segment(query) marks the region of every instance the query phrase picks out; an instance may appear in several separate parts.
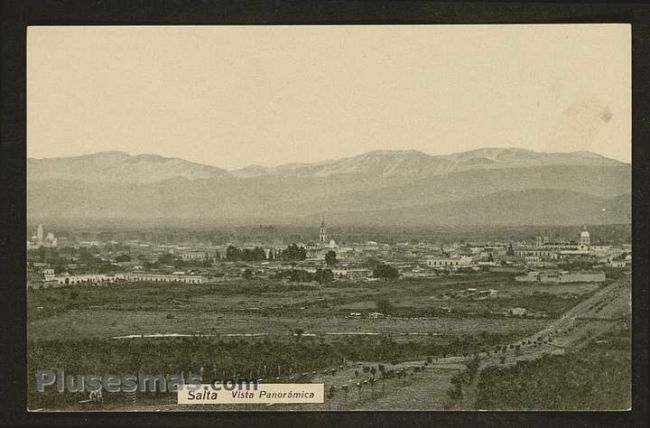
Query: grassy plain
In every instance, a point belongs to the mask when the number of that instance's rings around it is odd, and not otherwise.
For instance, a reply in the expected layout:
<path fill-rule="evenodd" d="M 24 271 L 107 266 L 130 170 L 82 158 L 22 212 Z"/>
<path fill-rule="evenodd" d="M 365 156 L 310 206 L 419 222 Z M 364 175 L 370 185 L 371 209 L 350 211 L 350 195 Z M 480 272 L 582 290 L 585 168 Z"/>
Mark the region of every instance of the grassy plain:
<path fill-rule="evenodd" d="M 391 363 L 429 356 L 461 355 L 512 341 L 541 329 L 567 309 L 592 295 L 600 287 L 592 284 L 548 285 L 516 283 L 512 275 L 483 273 L 442 277 L 426 280 L 403 280 L 362 283 L 336 282 L 323 285 L 256 280 L 209 284 L 151 283 L 112 284 L 104 286 L 74 286 L 28 291 L 28 364 L 30 377 L 38 369 L 63 368 L 72 373 L 100 374 L 109 369 L 121 373 L 198 371 L 200 367 L 212 370 L 212 376 L 271 376 L 271 367 L 281 366 L 281 380 L 313 381 L 313 375 L 303 379 L 288 378 L 306 370 L 317 371 L 327 367 L 337 367 L 344 361 L 369 361 Z M 82 395 L 55 396 L 35 393 L 30 384 L 29 407 L 74 409 Z M 391 318 L 369 319 L 365 314 L 376 311 L 379 299 L 389 300 Z M 504 316 L 502 312 L 513 307 L 524 307 L 535 316 Z M 123 335 L 201 335 L 196 337 L 117 338 Z M 356 408 L 364 404 L 342 401 L 331 402 L 335 408 Z M 497 291 L 490 297 L 481 297 L 465 292 L 469 289 Z M 412 388 L 428 384 L 419 378 Z M 350 312 L 364 312 L 362 317 L 350 317 Z M 150 398 L 159 404 L 169 397 Z M 117 407 L 125 404 L 114 398 Z M 417 408 L 419 403 L 406 406 Z"/>
<path fill-rule="evenodd" d="M 214 284 L 138 283 L 97 286 L 77 286 L 28 291 L 28 338 L 40 340 L 98 338 L 140 334 L 223 334 L 246 333 L 277 335 L 289 335 L 296 327 L 309 334 L 343 333 L 347 332 L 459 334 L 476 333 L 483 331 L 513 334 L 535 330 L 545 322 L 544 318 L 558 315 L 596 290 L 598 286 L 589 284 L 565 285 L 535 285 L 516 283 L 511 275 L 485 274 L 452 277 L 429 280 L 406 280 L 366 283 L 337 282 L 323 286 L 308 284 L 293 284 L 271 281 L 241 281 Z M 378 299 L 386 299 L 392 304 L 391 319 L 349 319 L 350 312 L 374 312 Z M 524 307 L 537 317 L 506 318 L 497 314 L 514 307 Z M 494 289 L 498 293 L 488 298 L 462 295 L 468 287 L 480 290 Z"/>

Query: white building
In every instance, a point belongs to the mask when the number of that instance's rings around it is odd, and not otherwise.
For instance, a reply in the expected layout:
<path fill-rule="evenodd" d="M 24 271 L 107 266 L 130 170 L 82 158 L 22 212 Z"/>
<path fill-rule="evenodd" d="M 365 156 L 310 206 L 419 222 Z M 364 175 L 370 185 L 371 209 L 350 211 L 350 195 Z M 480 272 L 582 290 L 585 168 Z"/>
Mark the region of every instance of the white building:
<path fill-rule="evenodd" d="M 200 275 L 187 274 L 183 272 L 175 272 L 171 274 L 157 273 L 150 273 L 146 272 L 136 273 L 126 273 L 124 278 L 128 281 L 138 281 L 161 282 L 180 282 L 188 284 L 198 284 L 206 282 L 206 278 Z"/>
<path fill-rule="evenodd" d="M 610 267 L 615 268 L 624 268 L 628 266 L 628 261 L 624 260 L 614 260 L 609 263 L 609 265 Z"/>
<path fill-rule="evenodd" d="M 336 279 L 342 279 L 357 280 L 370 278 L 374 272 L 370 269 L 364 268 L 333 268 L 332 271 Z"/>
<path fill-rule="evenodd" d="M 580 233 L 579 242 L 578 250 L 587 251 L 589 250 L 591 245 L 590 240 L 590 235 L 586 228 Z"/>
<path fill-rule="evenodd" d="M 453 269 L 457 268 L 468 267 L 472 265 L 473 261 L 471 257 L 467 256 L 461 256 L 456 258 L 446 257 L 426 257 L 425 262 L 426 266 L 432 268 L 438 268 Z"/>
<path fill-rule="evenodd" d="M 43 269 L 42 273 L 45 281 L 49 281 L 53 280 L 55 276 L 54 269 L 49 268 L 47 269 Z"/>
<path fill-rule="evenodd" d="M 79 284 L 88 283 L 112 283 L 121 281 L 125 280 L 125 276 L 122 274 L 116 274 L 112 275 L 104 274 L 79 274 L 75 275 L 63 275 L 54 277 L 51 279 L 61 285 Z"/>
<path fill-rule="evenodd" d="M 61 285 L 92 283 L 114 283 L 124 281 L 138 281 L 161 282 L 179 282 L 189 284 L 198 284 L 206 282 L 206 278 L 200 275 L 193 275 L 182 272 L 175 272 L 171 274 L 157 273 L 134 272 L 130 273 L 104 274 L 88 274 L 64 275 L 51 278 Z"/>
<path fill-rule="evenodd" d="M 207 261 L 210 257 L 208 251 L 196 250 L 188 250 L 181 252 L 181 261 L 196 261 L 203 262 Z"/>

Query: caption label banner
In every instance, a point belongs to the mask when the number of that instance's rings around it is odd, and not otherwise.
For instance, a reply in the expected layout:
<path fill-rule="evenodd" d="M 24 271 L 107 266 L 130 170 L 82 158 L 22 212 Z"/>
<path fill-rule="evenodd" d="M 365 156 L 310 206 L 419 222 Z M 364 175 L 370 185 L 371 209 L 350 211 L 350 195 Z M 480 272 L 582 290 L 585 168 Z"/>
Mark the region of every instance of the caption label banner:
<path fill-rule="evenodd" d="M 324 403 L 324 384 L 271 384 L 237 385 L 229 390 L 221 389 L 219 384 L 204 384 L 200 385 L 184 385 L 179 387 L 177 394 L 177 404 L 290 404 L 313 403 Z"/>

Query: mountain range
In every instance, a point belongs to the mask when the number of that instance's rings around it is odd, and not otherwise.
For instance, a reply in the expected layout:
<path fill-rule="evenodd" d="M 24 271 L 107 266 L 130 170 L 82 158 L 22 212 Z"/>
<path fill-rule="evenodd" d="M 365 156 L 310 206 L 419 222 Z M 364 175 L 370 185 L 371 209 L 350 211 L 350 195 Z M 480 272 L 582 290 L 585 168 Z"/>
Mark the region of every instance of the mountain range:
<path fill-rule="evenodd" d="M 228 176 L 228 172 L 219 168 L 186 161 L 181 159 L 164 157 L 150 154 L 133 156 L 123 152 L 112 151 L 74 157 L 41 159 L 27 158 L 27 181 L 56 180 L 78 180 L 86 182 L 108 182 L 147 183 L 161 181 L 173 178 L 184 178 L 191 179 L 212 178 Z"/>
<path fill-rule="evenodd" d="M 179 159 L 152 155 L 131 155 L 120 152 L 105 152 L 77 157 L 27 160 L 27 213 L 29 218 L 150 220 L 155 221 L 199 221 L 207 224 L 260 222 L 312 222 L 323 214 L 334 223 L 350 224 L 424 225 L 455 224 L 561 224 L 630 223 L 631 165 L 588 152 L 545 153 L 513 148 L 487 148 L 435 157 L 418 151 L 373 151 L 353 157 L 307 164 L 287 164 L 274 167 L 251 166 L 232 171 Z"/>
<path fill-rule="evenodd" d="M 440 175 L 469 170 L 552 165 L 576 165 L 609 166 L 621 164 L 620 162 L 589 152 L 557 153 L 543 153 L 520 149 L 485 148 L 466 152 L 434 156 L 416 150 L 398 151 L 373 151 L 353 157 L 308 164 L 287 164 L 274 167 L 251 166 L 231 172 L 238 177 L 252 177 L 264 175 L 281 176 L 320 177 L 342 174 L 361 174 L 373 177 L 397 177 L 420 178 Z"/>

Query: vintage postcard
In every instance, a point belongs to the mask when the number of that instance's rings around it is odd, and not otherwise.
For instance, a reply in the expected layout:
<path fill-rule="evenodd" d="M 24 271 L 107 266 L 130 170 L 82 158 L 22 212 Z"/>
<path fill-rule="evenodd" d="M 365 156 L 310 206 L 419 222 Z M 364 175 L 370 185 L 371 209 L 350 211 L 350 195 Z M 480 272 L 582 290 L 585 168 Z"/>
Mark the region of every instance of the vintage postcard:
<path fill-rule="evenodd" d="M 622 24 L 555 25 L 110 26 L 30 26 L 27 32 L 27 405 L 30 412 L 148 411 L 529 410 L 627 410 L 631 405 L 631 28 Z"/>

